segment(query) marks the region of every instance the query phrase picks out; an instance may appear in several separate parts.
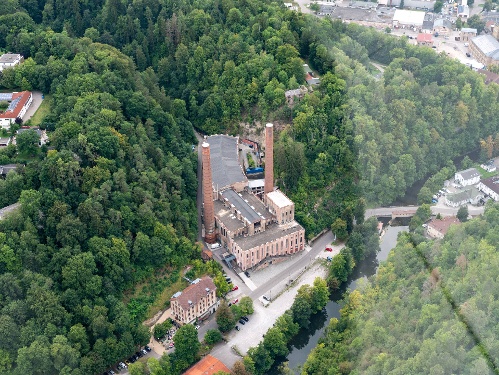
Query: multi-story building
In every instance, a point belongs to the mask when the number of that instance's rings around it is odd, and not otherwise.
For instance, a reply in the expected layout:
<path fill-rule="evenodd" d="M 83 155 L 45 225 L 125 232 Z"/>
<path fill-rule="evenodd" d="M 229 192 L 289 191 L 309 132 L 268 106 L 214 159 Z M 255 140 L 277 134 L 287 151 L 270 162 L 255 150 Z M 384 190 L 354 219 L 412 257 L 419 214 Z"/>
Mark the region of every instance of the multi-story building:
<path fill-rule="evenodd" d="M 498 175 L 490 178 L 482 180 L 478 185 L 478 189 L 496 201 L 499 201 L 499 179 Z"/>
<path fill-rule="evenodd" d="M 184 289 L 183 291 L 175 293 L 170 300 L 171 311 L 176 320 L 182 323 L 187 324 L 192 323 L 199 319 L 201 319 L 215 312 L 219 304 L 218 298 L 216 296 L 216 287 L 210 277 L 206 276 L 202 278 L 194 280 L 191 285 Z"/>
<path fill-rule="evenodd" d="M 241 270 L 268 265 L 277 258 L 281 258 L 303 250 L 305 246 L 305 229 L 294 220 L 294 203 L 280 191 L 274 189 L 273 164 L 273 124 L 266 124 L 265 156 L 265 175 L 263 191 L 255 194 L 244 174 L 239 162 L 238 145 L 238 138 L 222 135 L 207 137 L 203 145 L 203 201 L 204 235 L 206 242 L 213 243 L 218 239 Z"/>
<path fill-rule="evenodd" d="M 477 29 L 473 28 L 462 28 L 460 32 L 460 35 L 461 41 L 465 41 L 466 42 L 473 38 L 477 36 Z"/>
<path fill-rule="evenodd" d="M 475 59 L 486 66 L 495 65 L 499 65 L 499 42 L 491 35 L 481 35 L 471 39 L 469 46 L 470 51 Z"/>
<path fill-rule="evenodd" d="M 427 225 L 426 229 L 427 235 L 433 238 L 443 239 L 445 235 L 448 231 L 451 225 L 459 225 L 460 221 L 454 216 L 449 216 L 442 219 L 434 219 L 430 221 Z"/>
<path fill-rule="evenodd" d="M 17 118 L 22 119 L 33 101 L 33 97 L 31 92 L 27 91 L 22 92 L 8 93 L 0 93 L 0 101 L 5 101 L 9 103 L 8 108 L 4 112 L 0 112 L 0 127 L 6 130 L 10 130 L 10 125 L 14 123 Z"/>

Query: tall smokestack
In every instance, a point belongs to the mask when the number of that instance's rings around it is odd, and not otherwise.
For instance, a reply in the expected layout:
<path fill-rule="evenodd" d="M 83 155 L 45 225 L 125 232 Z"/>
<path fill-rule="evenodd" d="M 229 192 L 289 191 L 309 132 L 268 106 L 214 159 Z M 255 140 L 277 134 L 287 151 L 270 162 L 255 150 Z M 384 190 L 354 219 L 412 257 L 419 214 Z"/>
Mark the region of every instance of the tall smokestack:
<path fill-rule="evenodd" d="M 215 223 L 214 208 L 211 165 L 209 144 L 203 141 L 202 148 L 203 189 L 204 220 L 205 234 L 205 241 L 208 243 L 214 243 L 216 240 Z"/>
<path fill-rule="evenodd" d="M 272 192 L 274 187 L 273 159 L 273 123 L 266 123 L 265 144 L 265 169 L 264 192 L 266 194 Z"/>

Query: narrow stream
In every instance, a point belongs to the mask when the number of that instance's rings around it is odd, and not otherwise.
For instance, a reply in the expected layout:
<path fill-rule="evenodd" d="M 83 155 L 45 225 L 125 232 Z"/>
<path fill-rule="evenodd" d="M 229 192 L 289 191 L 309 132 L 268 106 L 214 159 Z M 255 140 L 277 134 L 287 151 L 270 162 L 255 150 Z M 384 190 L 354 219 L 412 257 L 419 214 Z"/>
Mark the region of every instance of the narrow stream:
<path fill-rule="evenodd" d="M 330 301 L 322 312 L 320 312 L 311 317 L 311 322 L 308 330 L 301 330 L 290 343 L 291 349 L 290 353 L 284 361 L 288 361 L 288 366 L 295 371 L 299 375 L 299 366 L 303 365 L 312 349 L 316 346 L 319 340 L 328 324 L 329 320 L 334 317 L 339 318 L 340 314 L 339 312 L 340 308 L 339 302 L 346 291 L 351 291 L 355 289 L 358 281 L 362 279 L 366 279 L 376 273 L 378 268 L 379 262 L 386 260 L 390 251 L 395 247 L 397 240 L 398 233 L 409 230 L 407 226 L 389 227 L 381 240 L 380 246 L 381 250 L 377 255 L 367 258 L 360 264 L 356 268 L 345 284 L 339 290 L 330 296 Z M 280 374 L 276 369 L 282 362 L 275 365 L 271 374 Z"/>

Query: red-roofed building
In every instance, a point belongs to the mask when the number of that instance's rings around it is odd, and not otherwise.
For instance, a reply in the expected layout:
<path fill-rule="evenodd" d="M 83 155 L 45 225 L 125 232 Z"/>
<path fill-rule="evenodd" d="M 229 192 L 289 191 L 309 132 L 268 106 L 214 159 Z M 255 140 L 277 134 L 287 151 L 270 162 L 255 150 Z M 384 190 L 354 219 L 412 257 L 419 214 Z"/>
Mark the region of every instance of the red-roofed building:
<path fill-rule="evenodd" d="M 434 219 L 430 221 L 427 225 L 427 232 L 428 236 L 435 238 L 443 239 L 445 235 L 448 231 L 451 225 L 455 224 L 459 226 L 460 222 L 457 218 L 453 216 L 448 216 L 450 217 L 445 217 L 441 219 Z"/>
<path fill-rule="evenodd" d="M 215 312 L 219 305 L 219 301 L 216 295 L 216 287 L 211 278 L 207 276 L 203 277 L 204 278 L 194 280 L 191 285 L 186 288 L 181 292 L 175 293 L 170 300 L 172 314 L 179 322 L 186 324 L 195 322 L 198 319 L 202 319 Z"/>
<path fill-rule="evenodd" d="M 417 45 L 422 46 L 427 46 L 431 47 L 433 46 L 433 42 L 432 35 L 427 33 L 419 33 L 417 37 Z"/>
<path fill-rule="evenodd" d="M 225 372 L 229 374 L 231 373 L 230 369 L 219 360 L 211 355 L 206 355 L 202 360 L 198 362 L 186 371 L 183 375 L 212 375 L 220 371 Z"/>
<path fill-rule="evenodd" d="M 9 106 L 5 111 L 0 113 L 0 127 L 4 129 L 9 130 L 11 125 L 15 122 L 16 118 L 23 119 L 24 116 L 31 104 L 33 99 L 32 93 L 28 91 L 22 91 L 24 92 L 6 93 L 0 93 L 0 101 L 5 101 L 9 102 Z"/>

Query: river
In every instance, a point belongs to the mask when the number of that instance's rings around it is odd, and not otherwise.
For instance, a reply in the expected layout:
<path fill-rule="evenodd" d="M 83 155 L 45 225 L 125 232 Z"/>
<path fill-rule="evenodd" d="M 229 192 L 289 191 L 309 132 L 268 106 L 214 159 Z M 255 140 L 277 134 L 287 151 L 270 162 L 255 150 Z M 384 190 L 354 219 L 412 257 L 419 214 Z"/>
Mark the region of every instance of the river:
<path fill-rule="evenodd" d="M 355 290 L 358 280 L 364 280 L 376 273 L 378 268 L 379 262 L 386 260 L 390 251 L 396 246 L 397 238 L 399 232 L 408 230 L 408 226 L 403 226 L 393 227 L 389 226 L 381 240 L 380 245 L 381 250 L 377 255 L 367 258 L 355 268 L 352 274 L 339 290 L 330 296 L 330 301 L 326 306 L 324 310 L 312 316 L 310 325 L 307 330 L 301 330 L 290 343 L 291 350 L 290 353 L 284 361 L 288 361 L 288 366 L 298 374 L 299 372 L 298 367 L 303 365 L 312 349 L 316 346 L 326 327 L 330 319 L 334 317 L 339 318 L 340 304 L 337 302 L 342 299 L 342 295 L 347 291 Z M 275 365 L 271 374 L 279 374 L 276 368 L 281 362 Z"/>

